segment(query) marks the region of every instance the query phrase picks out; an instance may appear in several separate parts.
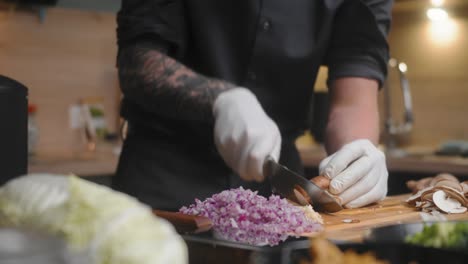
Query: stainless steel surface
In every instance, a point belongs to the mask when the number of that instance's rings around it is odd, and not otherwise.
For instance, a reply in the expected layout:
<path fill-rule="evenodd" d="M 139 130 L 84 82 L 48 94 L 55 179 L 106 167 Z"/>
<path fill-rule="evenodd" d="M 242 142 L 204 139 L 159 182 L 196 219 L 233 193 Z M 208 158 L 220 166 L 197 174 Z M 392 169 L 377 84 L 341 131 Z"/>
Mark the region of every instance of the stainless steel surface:
<path fill-rule="evenodd" d="M 318 211 L 335 212 L 344 208 L 336 201 L 336 199 L 327 192 L 320 188 L 310 181 L 290 170 L 286 167 L 278 163 L 273 158 L 269 157 L 265 160 L 264 167 L 264 175 L 270 179 L 273 191 L 283 197 L 300 204 L 304 204 L 305 201 L 313 205 L 314 209 Z"/>

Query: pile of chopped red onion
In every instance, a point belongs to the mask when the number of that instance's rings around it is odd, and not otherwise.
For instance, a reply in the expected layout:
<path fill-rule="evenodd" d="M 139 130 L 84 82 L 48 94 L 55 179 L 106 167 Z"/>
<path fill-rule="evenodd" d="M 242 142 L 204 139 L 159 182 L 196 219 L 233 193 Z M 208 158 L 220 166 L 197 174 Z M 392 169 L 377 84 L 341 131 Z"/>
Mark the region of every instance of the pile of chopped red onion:
<path fill-rule="evenodd" d="M 241 187 L 236 189 L 226 190 L 202 201 L 196 199 L 194 204 L 187 207 L 181 207 L 180 212 L 192 215 L 199 215 L 207 217 L 212 221 L 215 234 L 223 239 L 259 246 L 267 245 L 274 246 L 287 239 L 289 235 L 296 236 L 306 232 L 315 232 L 321 230 L 322 225 L 307 217 L 301 208 L 293 205 L 286 200 L 276 195 L 271 195 L 268 199 L 250 190 L 246 190 Z"/>

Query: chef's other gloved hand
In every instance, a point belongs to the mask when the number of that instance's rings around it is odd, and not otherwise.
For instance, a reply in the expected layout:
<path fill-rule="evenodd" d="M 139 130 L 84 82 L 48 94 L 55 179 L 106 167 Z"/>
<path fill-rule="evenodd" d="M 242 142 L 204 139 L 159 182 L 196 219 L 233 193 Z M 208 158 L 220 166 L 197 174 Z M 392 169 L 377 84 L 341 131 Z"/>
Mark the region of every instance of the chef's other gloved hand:
<path fill-rule="evenodd" d="M 266 114 L 254 94 L 246 88 L 236 88 L 222 93 L 216 99 L 213 106 L 213 111 L 215 119 L 214 137 L 217 148 L 225 162 L 245 180 L 254 180 L 259 182 L 264 180 L 263 171 L 263 164 L 266 157 L 270 154 L 276 161 L 279 159 L 281 144 L 281 136 L 278 128 L 274 121 Z"/>
<path fill-rule="evenodd" d="M 382 200 L 387 195 L 387 184 L 388 174 L 385 157 L 384 153 L 375 147 L 369 140 L 363 139 L 359 139 L 345 145 L 339 150 L 330 156 L 321 161 L 319 168 L 320 175 L 324 175 L 330 179 L 329 191 L 340 198 L 343 205 L 347 208 L 354 208 L 364 206 L 368 204 Z"/>

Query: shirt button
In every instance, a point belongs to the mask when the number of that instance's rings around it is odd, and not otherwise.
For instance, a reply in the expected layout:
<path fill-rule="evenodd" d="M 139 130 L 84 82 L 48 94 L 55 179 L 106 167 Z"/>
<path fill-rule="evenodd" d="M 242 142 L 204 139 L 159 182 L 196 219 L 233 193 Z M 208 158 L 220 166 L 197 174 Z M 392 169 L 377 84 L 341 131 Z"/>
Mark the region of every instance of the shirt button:
<path fill-rule="evenodd" d="M 256 80 L 256 75 L 253 71 L 249 71 L 247 74 L 248 78 L 251 80 Z"/>
<path fill-rule="evenodd" d="M 265 19 L 262 23 L 262 27 L 264 31 L 269 31 L 271 28 L 271 21 L 267 19 Z"/>

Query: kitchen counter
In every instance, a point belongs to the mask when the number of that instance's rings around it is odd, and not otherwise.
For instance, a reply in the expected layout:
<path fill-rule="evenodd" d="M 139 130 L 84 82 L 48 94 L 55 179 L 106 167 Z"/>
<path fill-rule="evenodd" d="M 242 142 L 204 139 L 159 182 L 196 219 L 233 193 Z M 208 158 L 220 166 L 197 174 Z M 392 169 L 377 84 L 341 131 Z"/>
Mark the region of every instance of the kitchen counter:
<path fill-rule="evenodd" d="M 418 222 L 422 222 L 420 215 L 420 211 L 413 207 L 406 204 L 405 200 L 409 197 L 409 193 L 404 195 L 390 196 L 383 201 L 377 204 L 361 208 L 351 209 L 345 209 L 336 213 L 330 214 L 321 214 L 324 221 L 325 230 L 324 235 L 328 238 L 333 240 L 350 241 L 358 242 L 362 240 L 367 231 L 373 228 L 388 225 L 404 223 Z M 449 220 L 468 220 L 468 212 L 461 214 L 442 214 Z M 346 223 L 342 221 L 346 219 L 353 220 L 353 223 Z M 305 236 L 314 236 L 312 234 Z"/>
<path fill-rule="evenodd" d="M 468 176 L 468 158 L 447 156 L 442 156 L 419 154 L 410 154 L 406 156 L 396 157 L 387 154 L 387 167 L 390 173 L 395 172 L 413 173 L 436 174 L 442 172 L 452 173 L 457 176 Z M 301 157 L 306 167 L 318 168 L 320 161 L 325 157 L 325 153 L 320 146 L 298 146 Z"/>
<path fill-rule="evenodd" d="M 118 147 L 110 145 L 93 152 L 84 152 L 79 154 L 67 153 L 41 154 L 30 157 L 28 169 L 30 173 L 44 172 L 66 174 L 73 173 L 79 176 L 95 176 L 110 175 L 114 174 L 118 161 Z M 451 173 L 457 176 L 468 176 L 468 158 L 439 156 L 431 155 L 413 155 L 401 157 L 392 157 L 387 154 L 387 166 L 390 173 L 394 172 L 415 173 L 435 174 L 441 172 L 446 172 Z M 324 150 L 317 146 L 298 146 L 299 152 L 305 166 L 311 168 L 318 168 L 319 163 L 325 156 Z"/>
<path fill-rule="evenodd" d="M 28 173 L 44 173 L 67 174 L 74 174 L 81 177 L 102 176 L 112 176 L 115 172 L 117 166 L 119 147 L 112 145 L 103 147 L 94 151 L 75 153 L 39 153 L 38 155 L 29 157 L 28 168 Z"/>

